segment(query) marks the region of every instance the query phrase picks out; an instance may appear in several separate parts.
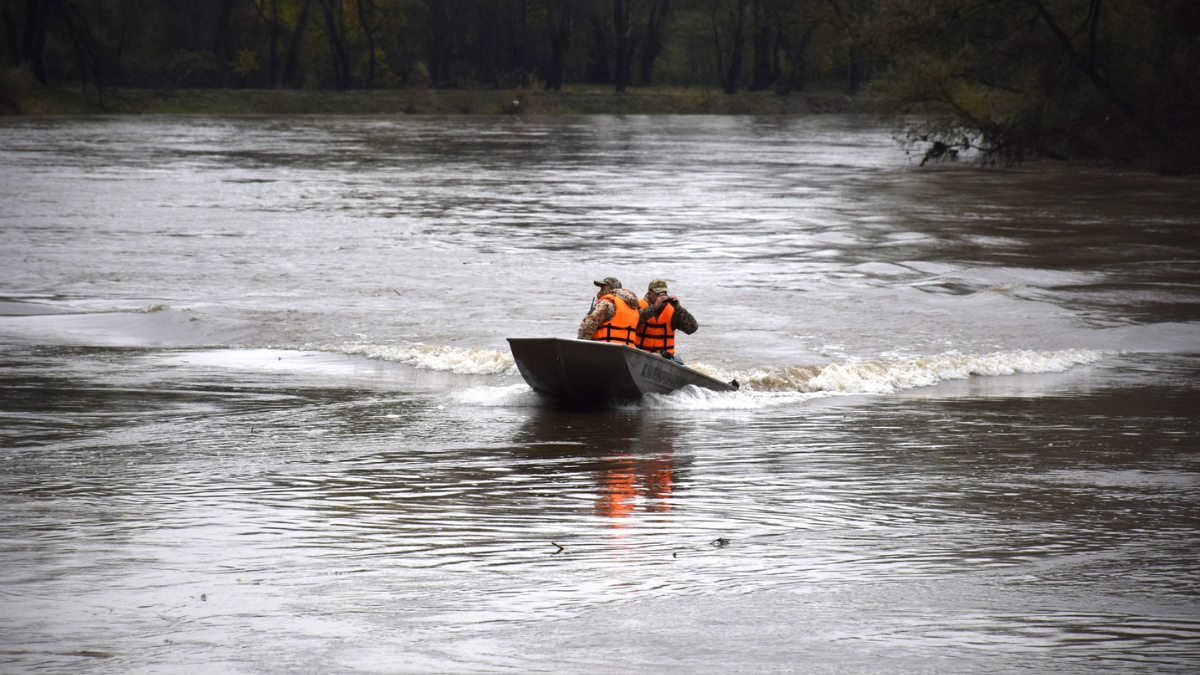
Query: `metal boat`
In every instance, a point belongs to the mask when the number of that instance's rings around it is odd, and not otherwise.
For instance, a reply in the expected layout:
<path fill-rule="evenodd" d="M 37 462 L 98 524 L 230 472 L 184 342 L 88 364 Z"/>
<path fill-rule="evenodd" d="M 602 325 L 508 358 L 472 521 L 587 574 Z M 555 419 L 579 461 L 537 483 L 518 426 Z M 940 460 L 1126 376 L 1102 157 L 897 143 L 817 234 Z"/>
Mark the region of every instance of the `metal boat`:
<path fill-rule="evenodd" d="M 508 338 L 515 362 L 522 376 L 534 390 L 565 402 L 583 405 L 594 405 L 616 400 L 635 400 L 648 393 L 664 394 L 692 385 L 716 391 L 735 391 L 738 387 L 736 382 L 724 382 L 657 355 L 620 344 L 561 338 Z"/>

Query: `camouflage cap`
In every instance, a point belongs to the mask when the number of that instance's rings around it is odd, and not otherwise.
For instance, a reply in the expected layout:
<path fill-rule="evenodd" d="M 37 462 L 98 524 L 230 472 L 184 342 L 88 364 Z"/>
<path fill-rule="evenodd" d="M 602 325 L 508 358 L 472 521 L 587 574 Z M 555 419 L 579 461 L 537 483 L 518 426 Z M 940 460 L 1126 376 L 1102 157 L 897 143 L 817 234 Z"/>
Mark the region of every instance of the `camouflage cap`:
<path fill-rule="evenodd" d="M 605 285 L 609 285 L 614 289 L 622 289 L 622 284 L 618 279 L 610 276 L 593 282 L 595 286 L 601 287 Z"/>
<path fill-rule="evenodd" d="M 654 279 L 649 283 L 648 290 L 656 293 L 663 294 L 668 293 L 668 287 L 666 282 L 661 279 Z"/>

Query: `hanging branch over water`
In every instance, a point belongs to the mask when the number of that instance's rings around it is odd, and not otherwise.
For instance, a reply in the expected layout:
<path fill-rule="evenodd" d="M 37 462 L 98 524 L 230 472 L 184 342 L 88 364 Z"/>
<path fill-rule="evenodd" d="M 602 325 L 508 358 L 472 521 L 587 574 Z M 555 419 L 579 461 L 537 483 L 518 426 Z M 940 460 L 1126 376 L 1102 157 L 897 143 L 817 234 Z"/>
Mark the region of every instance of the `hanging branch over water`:
<path fill-rule="evenodd" d="M 1200 49 L 1193 38 L 1200 30 L 1200 4 L 1168 0 L 1150 5 L 1136 0 L 929 0 L 919 12 L 903 0 L 877 0 L 879 18 L 873 32 L 877 52 L 890 55 L 887 71 L 874 86 L 890 113 L 922 115 L 909 131 L 913 139 L 930 145 L 925 159 L 953 156 L 949 150 L 980 150 L 985 161 L 1014 161 L 1037 156 L 1064 159 L 1106 158 L 1139 163 L 1169 173 L 1200 171 L 1200 81 L 1193 75 L 1200 67 Z"/>

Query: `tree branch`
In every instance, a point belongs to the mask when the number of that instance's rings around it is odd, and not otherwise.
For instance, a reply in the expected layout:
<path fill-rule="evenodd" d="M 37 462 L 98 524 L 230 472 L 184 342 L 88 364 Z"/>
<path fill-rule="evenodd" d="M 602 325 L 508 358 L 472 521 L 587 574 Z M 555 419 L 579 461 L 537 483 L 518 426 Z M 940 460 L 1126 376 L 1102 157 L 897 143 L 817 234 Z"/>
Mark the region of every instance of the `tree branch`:
<path fill-rule="evenodd" d="M 1132 103 L 1116 91 L 1097 71 L 1094 66 L 1075 49 L 1071 39 L 1048 11 L 1043 0 L 1025 0 L 1033 6 L 1060 43 L 1064 51 L 1075 65 L 1112 104 L 1133 122 L 1141 127 L 1160 143 L 1167 144 L 1167 138 L 1157 124 L 1141 115 Z M 1097 15 L 1093 21 L 1098 22 L 1100 0 L 1094 0 L 1093 6 Z M 1095 30 L 1094 23 L 1091 29 Z"/>
<path fill-rule="evenodd" d="M 1088 19 L 1089 23 L 1089 51 L 1088 64 L 1090 69 L 1095 70 L 1096 65 L 1097 43 L 1097 38 L 1099 19 L 1101 11 L 1102 0 L 1093 0 L 1089 13 Z"/>

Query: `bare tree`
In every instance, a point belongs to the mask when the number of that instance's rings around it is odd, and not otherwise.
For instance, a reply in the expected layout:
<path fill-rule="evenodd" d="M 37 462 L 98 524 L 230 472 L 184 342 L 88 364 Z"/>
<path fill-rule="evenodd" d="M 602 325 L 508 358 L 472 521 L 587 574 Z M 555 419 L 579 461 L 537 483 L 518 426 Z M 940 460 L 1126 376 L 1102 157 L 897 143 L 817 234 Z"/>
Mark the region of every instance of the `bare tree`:
<path fill-rule="evenodd" d="M 732 22 L 733 26 L 733 45 L 730 58 L 729 68 L 725 76 L 723 90 L 725 94 L 732 94 L 736 93 L 741 74 L 745 41 L 744 34 L 745 28 L 746 0 L 737 0 L 736 12 Z"/>
<path fill-rule="evenodd" d="M 307 28 L 312 0 L 303 0 L 299 17 L 295 28 L 292 33 L 281 77 L 281 83 L 297 88 L 302 85 L 299 73 L 299 67 L 304 35 Z"/>
<path fill-rule="evenodd" d="M 615 81 L 617 92 L 625 92 L 631 79 L 633 49 L 636 45 L 636 41 L 632 34 L 631 6 L 633 0 L 613 0 L 614 31 L 616 48 Z"/>
<path fill-rule="evenodd" d="M 751 91 L 760 91 L 768 89 L 774 80 L 774 74 L 771 64 L 772 60 L 771 56 L 773 43 L 772 37 L 777 31 L 773 30 L 770 13 L 766 0 L 752 0 L 752 22 L 751 26 L 753 62 L 751 83 L 748 88 Z"/>
<path fill-rule="evenodd" d="M 342 26 L 344 20 L 341 16 L 342 4 L 337 0 L 319 0 L 322 7 L 330 49 L 335 79 L 335 85 L 337 89 L 346 89 L 351 87 L 352 81 L 348 52 Z"/>
<path fill-rule="evenodd" d="M 376 51 L 374 39 L 374 32 L 377 27 L 371 24 L 368 15 L 373 15 L 375 7 L 371 0 L 356 0 L 357 16 L 367 44 L 368 56 L 368 70 L 365 83 L 366 88 L 374 88 L 376 72 Z"/>
<path fill-rule="evenodd" d="M 547 68 L 545 90 L 561 91 L 562 86 L 566 71 L 567 56 L 569 52 L 574 25 L 574 9 L 572 0 L 559 0 L 557 7 L 559 13 L 556 22 L 551 17 L 551 53 L 550 62 Z"/>
<path fill-rule="evenodd" d="M 652 0 L 650 5 L 646 22 L 646 28 L 639 74 L 639 83 L 643 85 L 651 84 L 653 77 L 653 71 L 656 60 L 662 52 L 664 44 L 663 37 L 666 22 L 671 9 L 670 0 Z"/>

